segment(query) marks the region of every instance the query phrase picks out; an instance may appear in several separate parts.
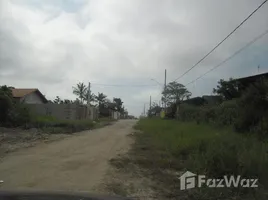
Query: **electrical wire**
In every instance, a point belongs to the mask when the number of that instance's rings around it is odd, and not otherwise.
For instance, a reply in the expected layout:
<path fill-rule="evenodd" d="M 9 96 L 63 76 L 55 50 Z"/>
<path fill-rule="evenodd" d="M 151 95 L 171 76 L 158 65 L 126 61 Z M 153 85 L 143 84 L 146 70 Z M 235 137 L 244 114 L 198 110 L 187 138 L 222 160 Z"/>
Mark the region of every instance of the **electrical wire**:
<path fill-rule="evenodd" d="M 194 80 L 190 82 L 185 85 L 186 86 L 192 83 L 193 83 L 199 79 L 206 75 L 212 71 L 216 69 L 227 62 L 228 61 L 230 60 L 240 53 L 247 48 L 260 39 L 264 37 L 264 36 L 268 34 L 268 30 L 266 30 L 266 31 L 248 43 L 233 54 L 223 61 L 209 70 L 205 73 L 201 75 Z"/>
<path fill-rule="evenodd" d="M 99 86 L 115 87 L 154 87 L 159 85 L 133 85 L 119 84 L 107 84 L 95 83 L 91 83 L 92 85 Z"/>
<path fill-rule="evenodd" d="M 265 4 L 268 0 L 266 0 L 260 4 L 251 14 L 247 17 L 232 31 L 220 42 L 210 51 L 201 59 L 194 65 L 181 75 L 177 78 L 173 81 L 175 81 L 183 77 L 184 76 L 199 64 L 206 58 L 214 51 L 226 40 L 235 32 L 252 16 Z"/>

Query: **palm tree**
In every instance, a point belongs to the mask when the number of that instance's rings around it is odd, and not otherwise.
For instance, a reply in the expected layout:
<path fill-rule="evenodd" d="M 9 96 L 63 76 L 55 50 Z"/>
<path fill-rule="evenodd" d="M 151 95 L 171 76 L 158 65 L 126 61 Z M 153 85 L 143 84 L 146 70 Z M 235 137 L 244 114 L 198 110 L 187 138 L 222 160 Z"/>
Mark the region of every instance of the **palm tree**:
<path fill-rule="evenodd" d="M 82 105 L 84 101 L 86 96 L 87 96 L 87 91 L 88 89 L 84 83 L 80 82 L 75 86 L 77 87 L 73 87 L 73 94 L 77 95 L 80 100 L 80 101 Z"/>
<path fill-rule="evenodd" d="M 121 112 L 122 107 L 123 103 L 121 99 L 122 98 L 113 98 L 113 100 L 116 105 L 118 111 Z"/>
<path fill-rule="evenodd" d="M 88 100 L 88 93 L 87 91 L 83 98 L 84 100 L 88 101 L 89 99 L 89 104 L 91 102 L 95 102 L 96 101 L 96 97 L 94 93 L 90 93 L 90 96 Z"/>
<path fill-rule="evenodd" d="M 106 99 L 107 96 L 106 95 L 102 93 L 98 93 L 98 94 L 95 98 L 98 102 L 99 104 L 99 108 L 100 106 L 100 105 L 104 103 Z"/>

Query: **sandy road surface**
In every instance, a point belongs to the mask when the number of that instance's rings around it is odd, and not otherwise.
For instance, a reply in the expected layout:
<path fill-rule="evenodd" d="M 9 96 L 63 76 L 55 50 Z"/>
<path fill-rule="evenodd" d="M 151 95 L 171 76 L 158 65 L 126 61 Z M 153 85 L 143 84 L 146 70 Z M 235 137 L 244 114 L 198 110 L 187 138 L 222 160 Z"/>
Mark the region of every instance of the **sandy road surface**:
<path fill-rule="evenodd" d="M 46 144 L 42 144 L 38 146 L 18 151 L 19 152 L 12 153 L 0 161 L 0 180 L 4 180 L 4 183 L 0 184 L 0 189 L 30 189 L 76 191 L 92 191 L 96 185 L 100 184 L 109 166 L 108 161 L 119 153 L 126 151 L 130 145 L 131 139 L 126 136 L 132 132 L 132 128 L 136 121 L 134 120 L 121 120 L 115 124 L 91 131 L 85 131 L 63 140 Z"/>

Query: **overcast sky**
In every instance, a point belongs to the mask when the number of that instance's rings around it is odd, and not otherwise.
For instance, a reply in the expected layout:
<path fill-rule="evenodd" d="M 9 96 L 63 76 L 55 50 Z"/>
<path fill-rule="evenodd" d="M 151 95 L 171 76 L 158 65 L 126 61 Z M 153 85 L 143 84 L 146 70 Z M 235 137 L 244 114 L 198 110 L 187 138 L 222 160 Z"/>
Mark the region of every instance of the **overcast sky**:
<path fill-rule="evenodd" d="M 264 0 L 101 0 L 0 0 L 0 85 L 4 84 L 20 88 L 37 88 L 49 99 L 54 99 L 56 95 L 62 98 L 76 99 L 72 92 L 72 86 L 79 82 L 92 83 L 92 93 L 104 92 L 111 99 L 115 97 L 120 97 L 130 113 L 138 116 L 143 110 L 144 103 L 148 103 L 150 94 L 153 101 L 159 102 L 161 87 L 149 79 L 154 79 L 163 85 L 164 79 L 164 70 L 167 69 L 167 80 L 172 81 L 192 66 L 230 32 Z M 268 36 L 266 36 L 218 69 L 210 73 L 195 83 L 187 86 L 194 96 L 210 94 L 219 79 L 233 77 L 235 78 L 258 74 L 257 66 L 260 65 L 259 73 L 268 71 Z M 268 2 L 230 38 L 203 62 L 182 78 L 177 81 L 185 85 L 225 59 L 247 43 L 268 29 Z M 126 85 L 116 87 L 106 85 Z"/>

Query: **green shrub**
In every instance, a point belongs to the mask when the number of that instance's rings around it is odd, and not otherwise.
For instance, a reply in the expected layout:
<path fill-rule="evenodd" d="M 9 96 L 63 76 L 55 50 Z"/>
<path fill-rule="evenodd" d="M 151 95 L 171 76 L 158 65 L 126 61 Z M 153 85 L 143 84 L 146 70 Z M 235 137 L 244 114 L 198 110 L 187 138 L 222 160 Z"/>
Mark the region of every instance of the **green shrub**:
<path fill-rule="evenodd" d="M 224 102 L 220 105 L 217 107 L 215 107 L 216 111 L 215 121 L 217 121 L 217 124 L 224 125 L 228 125 L 226 126 L 233 125 L 238 117 L 238 109 L 237 100 L 235 99 L 233 100 Z"/>
<path fill-rule="evenodd" d="M 196 119 L 197 119 L 198 115 L 198 114 L 200 111 L 200 107 L 186 104 L 181 104 L 179 108 L 178 118 L 183 121 L 192 121 Z"/>
<path fill-rule="evenodd" d="M 267 117 L 268 105 L 268 98 L 267 100 L 268 92 L 268 86 L 267 82 L 259 82 L 255 84 L 250 86 L 245 92 L 241 98 L 238 102 L 238 109 L 239 117 L 236 121 L 235 126 L 234 126 L 236 131 L 241 132 L 245 132 L 258 130 L 258 132 L 262 133 L 262 131 L 267 131 L 266 126 L 263 122 L 266 118 Z"/>
<path fill-rule="evenodd" d="M 8 115 L 8 123 L 13 126 L 20 126 L 27 125 L 30 121 L 31 117 L 30 116 L 30 112 L 28 108 L 25 105 L 18 103 L 13 106 L 13 107 L 10 111 Z"/>
<path fill-rule="evenodd" d="M 151 120 L 145 119 L 138 122 L 137 128 L 143 131 L 143 133 L 136 135 L 137 139 L 134 148 L 135 163 L 146 169 L 145 171 L 149 171 L 160 188 L 165 187 L 166 195 L 178 195 L 180 199 L 230 199 L 236 196 L 236 199 L 253 199 L 252 196 L 266 196 L 268 185 L 268 173 L 267 169 L 268 163 L 268 159 L 267 155 L 268 149 L 268 145 L 267 141 L 258 140 L 254 135 L 238 134 L 226 128 L 216 128 L 205 124 L 199 125 L 188 122 L 177 122 L 173 120 Z M 188 170 L 199 175 L 205 175 L 209 178 L 223 178 L 224 175 L 240 175 L 245 178 L 259 178 L 258 183 L 260 190 L 237 188 L 222 188 L 215 189 L 205 188 L 201 188 L 191 191 L 191 194 L 182 193 L 179 188 L 179 182 L 173 182 L 176 181 L 175 173 L 171 174 L 163 173 L 166 170 L 177 172 L 184 172 Z M 182 198 L 182 195 L 190 195 L 186 198 Z M 196 195 L 194 198 L 191 195 Z"/>
<path fill-rule="evenodd" d="M 93 121 L 87 119 L 85 120 L 59 120 L 51 116 L 36 116 L 31 119 L 31 124 L 33 127 L 40 128 L 46 130 L 53 130 L 53 131 L 50 132 L 55 132 L 54 130 L 61 130 L 60 132 L 71 133 L 89 129 L 94 127 L 95 125 L 93 122 Z"/>
<path fill-rule="evenodd" d="M 210 123 L 220 125 L 229 125 L 227 126 L 234 124 L 238 116 L 237 107 L 237 100 L 230 100 L 232 101 L 228 101 L 221 103 L 223 104 L 217 105 L 194 106 L 186 105 L 181 105 L 179 112 L 179 119 L 183 121 L 197 121 L 198 123 L 202 122 L 206 123 Z"/>
<path fill-rule="evenodd" d="M 3 124 L 7 122 L 8 118 L 8 114 L 9 112 L 12 108 L 12 102 L 10 98 L 6 95 L 0 94 L 0 124 Z"/>

